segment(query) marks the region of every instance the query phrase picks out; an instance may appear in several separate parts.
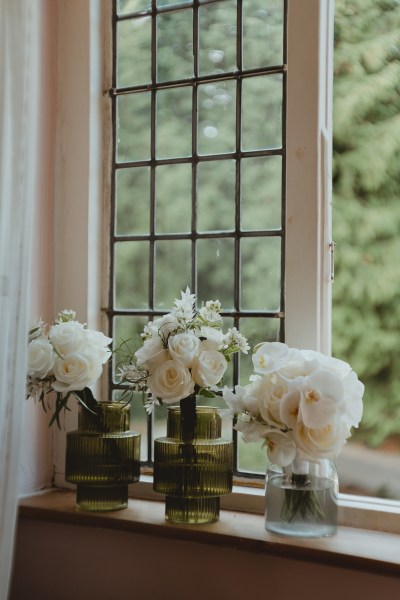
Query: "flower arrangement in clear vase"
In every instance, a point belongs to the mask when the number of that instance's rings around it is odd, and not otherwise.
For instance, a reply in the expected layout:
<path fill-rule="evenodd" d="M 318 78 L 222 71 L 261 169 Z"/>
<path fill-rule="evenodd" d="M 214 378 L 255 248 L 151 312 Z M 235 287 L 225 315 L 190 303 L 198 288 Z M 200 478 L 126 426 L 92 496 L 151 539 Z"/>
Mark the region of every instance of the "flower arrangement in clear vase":
<path fill-rule="evenodd" d="M 111 356 L 110 344 L 113 340 L 99 331 L 93 330 L 76 320 L 76 312 L 63 309 L 49 328 L 41 321 L 31 327 L 28 338 L 28 367 L 26 391 L 27 398 L 32 397 L 41 404 L 45 412 L 52 411 L 49 426 L 56 423 L 61 430 L 61 414 L 68 410 L 70 397 L 74 397 L 79 404 L 78 429 L 67 433 L 65 478 L 68 482 L 77 484 L 77 507 L 84 510 L 115 510 L 126 507 L 128 503 L 128 484 L 139 480 L 140 470 L 140 434 L 129 431 L 130 417 L 128 403 L 100 402 L 96 400 L 90 387 L 100 378 L 104 365 Z"/>
<path fill-rule="evenodd" d="M 266 484 L 266 529 L 283 534 L 308 537 L 328 536 L 337 533 L 337 504 L 338 482 L 333 459 L 337 457 L 350 435 L 352 427 L 357 427 L 361 419 L 363 408 L 362 401 L 364 386 L 347 363 L 315 351 L 290 348 L 281 342 L 265 342 L 256 346 L 252 357 L 254 372 L 248 385 L 235 387 L 235 393 L 225 387 L 223 396 L 229 408 L 221 412 L 223 417 L 235 417 L 235 428 L 240 432 L 244 442 L 252 442 L 263 439 L 270 464 L 267 471 Z"/>
<path fill-rule="evenodd" d="M 154 489 L 166 495 L 166 519 L 180 522 L 201 523 L 216 520 L 219 514 L 219 496 L 231 491 L 233 467 L 233 442 L 220 439 L 221 420 L 216 408 L 197 406 L 197 399 L 201 397 L 212 398 L 218 393 L 219 387 L 233 354 L 241 351 L 247 353 L 249 349 L 247 341 L 234 326 L 223 333 L 220 301 L 208 300 L 200 309 L 196 310 L 196 296 L 187 288 L 175 302 L 173 309 L 167 314 L 153 320 L 146 325 L 142 334 L 142 346 L 119 367 L 120 381 L 128 384 L 128 393 L 141 390 L 146 396 L 145 407 L 150 414 L 156 404 L 169 406 L 167 421 L 167 436 L 154 441 Z"/>

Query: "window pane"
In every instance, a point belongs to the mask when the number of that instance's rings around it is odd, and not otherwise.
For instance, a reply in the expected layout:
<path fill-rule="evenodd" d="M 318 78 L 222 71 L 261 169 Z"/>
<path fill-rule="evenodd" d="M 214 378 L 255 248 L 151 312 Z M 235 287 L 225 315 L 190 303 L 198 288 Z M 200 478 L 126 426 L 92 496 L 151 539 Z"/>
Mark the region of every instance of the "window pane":
<path fill-rule="evenodd" d="M 242 185 L 242 217 L 241 222 L 242 228 L 246 230 L 277 229 L 281 228 L 281 194 L 282 160 L 280 156 L 271 156 L 267 157 L 250 158 L 242 160 L 241 187 Z"/>
<path fill-rule="evenodd" d="M 267 454 L 266 450 L 262 448 L 262 440 L 254 443 L 246 443 L 242 441 L 240 434 L 238 437 L 238 470 L 256 474 L 265 474 L 268 461 L 267 458 Z"/>
<path fill-rule="evenodd" d="M 210 299 L 219 299 L 224 309 L 228 310 L 233 308 L 234 274 L 234 240 L 229 238 L 224 239 L 205 239 L 197 241 L 197 265 L 198 287 L 198 303 L 204 302 Z"/>
<path fill-rule="evenodd" d="M 157 20 L 157 80 L 161 81 L 190 78 L 193 74 L 193 9 L 187 9 L 185 10 L 158 15 Z"/>
<path fill-rule="evenodd" d="M 150 113 L 151 97 L 149 93 L 139 93 L 135 94 L 129 94 L 118 97 L 117 102 L 117 158 L 118 162 L 123 162 L 148 159 L 150 156 Z"/>
<path fill-rule="evenodd" d="M 188 87 L 165 90 L 160 90 L 157 94 L 157 134 L 156 138 L 157 150 L 157 158 L 189 156 L 191 152 L 192 107 L 192 89 Z"/>
<path fill-rule="evenodd" d="M 199 163 L 197 173 L 197 199 L 198 205 L 197 209 L 198 231 L 205 231 L 233 230 L 235 222 L 235 195 L 236 173 L 235 161 L 227 160 L 223 161 L 212 161 Z"/>
<path fill-rule="evenodd" d="M 151 17 L 140 18 L 121 21 L 117 23 L 117 87 L 125 87 L 151 82 Z"/>
<path fill-rule="evenodd" d="M 128 308 L 132 307 L 141 308 L 148 306 L 148 282 L 149 246 L 148 242 L 117 242 L 115 246 L 115 304 L 117 308 Z"/>
<path fill-rule="evenodd" d="M 157 6 L 162 7 L 162 6 L 179 5 L 183 5 L 192 3 L 192 0 L 157 0 Z"/>
<path fill-rule="evenodd" d="M 280 331 L 280 319 L 272 318 L 246 317 L 248 318 L 241 318 L 239 324 L 239 330 L 248 340 L 251 349 L 247 355 L 240 354 L 239 358 L 240 362 L 240 375 L 239 380 L 241 385 L 246 385 L 249 381 L 249 376 L 253 373 L 252 350 L 257 343 L 271 341 L 279 341 Z"/>
<path fill-rule="evenodd" d="M 227 0 L 224 2 L 211 4 L 199 7 L 199 74 L 202 75 L 233 71 L 236 69 L 236 25 L 237 15 L 236 0 Z"/>
<path fill-rule="evenodd" d="M 146 325 L 149 319 L 143 316 L 119 316 L 114 318 L 113 345 L 114 348 L 121 348 L 121 351 L 130 351 L 134 352 L 142 346 L 140 335 L 143 331 L 144 326 Z M 115 356 L 115 364 L 119 364 L 120 358 L 119 352 Z M 127 345 L 123 344 L 128 341 Z"/>
<path fill-rule="evenodd" d="M 128 14 L 140 11 L 144 9 L 147 9 L 151 7 L 151 0 L 117 0 L 117 8 L 118 14 Z"/>
<path fill-rule="evenodd" d="M 281 256 L 281 242 L 280 238 L 270 237 L 257 237 L 255 238 L 244 238 L 241 242 L 241 308 L 244 310 L 279 310 L 280 302 L 281 266 L 280 262 Z"/>
<path fill-rule="evenodd" d="M 242 149 L 248 151 L 260 149 L 277 148 L 281 148 L 282 142 L 282 75 L 273 75 L 247 78 L 243 82 L 242 127 Z M 257 114 L 257 118 L 253 117 Z"/>
<path fill-rule="evenodd" d="M 178 297 L 180 290 L 185 290 L 188 284 L 190 288 L 191 274 L 191 244 L 189 240 L 169 240 L 156 242 L 155 288 L 156 308 L 170 310 L 174 299 Z"/>
<path fill-rule="evenodd" d="M 159 233 L 176 233 L 189 232 L 191 228 L 192 184 L 192 169 L 190 164 L 175 164 L 158 167 L 156 170 L 156 231 Z"/>
<path fill-rule="evenodd" d="M 268 66 L 279 65 L 283 63 L 283 33 L 284 11 L 284 4 L 283 0 L 246 0 L 243 4 L 243 65 L 245 69 L 250 69 Z"/>
<path fill-rule="evenodd" d="M 236 81 L 225 81 L 223 82 L 217 82 L 200 85 L 198 89 L 198 150 L 200 154 L 212 154 L 230 152 L 235 151 L 236 139 L 235 129 L 236 119 L 235 105 L 236 99 Z"/>
<path fill-rule="evenodd" d="M 150 171 L 148 167 L 143 168 L 139 168 L 118 170 L 116 173 L 116 222 L 115 231 L 117 235 L 143 234 L 147 232 L 149 228 L 150 196 Z"/>

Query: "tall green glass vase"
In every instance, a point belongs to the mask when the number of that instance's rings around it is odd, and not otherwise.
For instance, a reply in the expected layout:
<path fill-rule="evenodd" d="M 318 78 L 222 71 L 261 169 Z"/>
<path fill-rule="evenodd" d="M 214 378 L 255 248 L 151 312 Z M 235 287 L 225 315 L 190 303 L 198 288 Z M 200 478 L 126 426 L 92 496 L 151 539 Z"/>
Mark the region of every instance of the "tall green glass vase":
<path fill-rule="evenodd" d="M 98 404 L 96 415 L 80 407 L 78 418 L 78 429 L 67 434 L 66 459 L 66 481 L 77 485 L 76 507 L 80 509 L 91 511 L 111 511 L 126 508 L 128 504 L 128 485 L 138 481 L 140 476 L 140 433 L 129 431 L 130 421 L 130 410 L 128 406 L 122 406 L 114 402 L 103 402 Z"/>
<path fill-rule="evenodd" d="M 154 490 L 166 496 L 165 505 L 165 514 L 166 520 L 180 523 L 197 524 L 212 522 L 219 519 L 220 503 L 220 496 L 232 492 L 233 458 L 233 442 L 222 440 L 221 435 L 221 419 L 215 408 L 196 406 L 196 398 L 192 396 L 181 401 L 181 407 L 168 408 L 167 427 L 167 436 L 154 440 Z"/>

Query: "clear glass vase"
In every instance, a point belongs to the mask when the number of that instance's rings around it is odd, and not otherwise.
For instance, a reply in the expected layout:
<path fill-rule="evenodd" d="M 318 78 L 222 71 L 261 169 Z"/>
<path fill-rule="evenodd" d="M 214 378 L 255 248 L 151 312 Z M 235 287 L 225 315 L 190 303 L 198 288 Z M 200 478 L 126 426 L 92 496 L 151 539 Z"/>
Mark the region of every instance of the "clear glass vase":
<path fill-rule="evenodd" d="M 266 512 L 265 527 L 267 531 L 285 535 L 310 538 L 317 537 L 328 537 L 336 534 L 338 518 L 338 481 L 337 470 L 332 460 L 324 459 L 316 462 L 306 461 L 296 462 L 288 467 L 283 468 L 273 465 L 269 465 L 266 476 Z"/>
<path fill-rule="evenodd" d="M 167 520 L 180 523 L 202 524 L 218 520 L 220 508 L 220 496 L 232 492 L 233 458 L 233 442 L 221 439 L 221 420 L 216 408 L 204 407 L 196 407 L 191 416 L 181 412 L 181 408 L 169 408 L 167 420 L 167 436 L 154 440 L 154 490 L 166 496 L 165 505 L 165 516 Z"/>
<path fill-rule="evenodd" d="M 130 422 L 130 410 L 128 406 L 122 406 L 114 402 L 103 402 L 98 404 L 98 413 L 94 414 L 81 407 L 78 417 L 78 429 L 67 433 L 66 460 L 66 480 L 77 485 L 77 493 L 76 504 L 77 508 L 90 511 L 110 511 L 126 508 L 128 504 L 128 485 L 138 481 L 140 476 L 140 434 L 129 430 Z"/>

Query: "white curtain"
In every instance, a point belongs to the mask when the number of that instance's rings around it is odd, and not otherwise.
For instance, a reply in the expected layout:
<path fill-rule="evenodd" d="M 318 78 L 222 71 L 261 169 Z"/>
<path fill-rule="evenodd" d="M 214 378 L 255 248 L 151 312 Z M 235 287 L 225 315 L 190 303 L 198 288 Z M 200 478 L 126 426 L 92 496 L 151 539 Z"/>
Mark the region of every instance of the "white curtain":
<path fill-rule="evenodd" d="M 32 231 L 32 219 L 36 187 L 36 180 L 38 103 L 39 33 L 38 24 L 40 0 L 0 0 L 0 243 L 0 599 L 4 600 L 7 596 L 11 571 L 17 504 L 20 444 L 23 405 L 25 400 L 26 343 L 29 309 L 29 280 Z"/>

